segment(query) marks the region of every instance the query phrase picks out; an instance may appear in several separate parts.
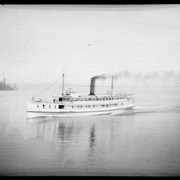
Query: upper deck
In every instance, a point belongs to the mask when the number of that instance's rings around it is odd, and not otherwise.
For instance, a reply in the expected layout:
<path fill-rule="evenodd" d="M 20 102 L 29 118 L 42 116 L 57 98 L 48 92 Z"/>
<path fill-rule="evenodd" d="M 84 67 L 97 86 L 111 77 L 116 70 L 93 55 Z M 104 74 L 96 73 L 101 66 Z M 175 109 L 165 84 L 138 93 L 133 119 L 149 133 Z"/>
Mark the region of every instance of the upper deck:
<path fill-rule="evenodd" d="M 112 103 L 116 103 L 120 101 L 121 101 L 133 100 L 133 98 L 128 96 L 122 95 L 92 95 L 84 96 L 78 95 L 80 96 L 67 95 L 63 95 L 65 96 L 53 96 L 52 100 L 44 100 L 32 101 L 35 103 L 40 103 L 38 104 L 45 103 L 62 104 L 100 104 L 102 103 L 107 104 Z"/>

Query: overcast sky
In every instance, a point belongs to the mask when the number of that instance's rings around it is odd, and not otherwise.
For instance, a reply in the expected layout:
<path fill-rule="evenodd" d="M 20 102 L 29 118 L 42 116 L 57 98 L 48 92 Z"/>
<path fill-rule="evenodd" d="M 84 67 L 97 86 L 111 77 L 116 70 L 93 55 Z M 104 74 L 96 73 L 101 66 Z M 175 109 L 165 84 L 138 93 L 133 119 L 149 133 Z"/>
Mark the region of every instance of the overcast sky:
<path fill-rule="evenodd" d="M 0 7 L 0 75 L 4 74 L 10 82 L 48 82 L 52 82 L 58 78 L 64 71 L 68 81 L 73 82 L 80 81 L 89 83 L 90 77 L 104 73 L 112 74 L 122 70 L 126 70 L 133 72 L 145 71 L 145 72 L 170 70 L 178 72 L 180 68 L 180 5 L 164 5 L 118 6 L 120 5 L 112 6 L 81 6 L 45 5 L 41 6 L 37 5 L 30 6 L 16 5 L 5 5 Z"/>

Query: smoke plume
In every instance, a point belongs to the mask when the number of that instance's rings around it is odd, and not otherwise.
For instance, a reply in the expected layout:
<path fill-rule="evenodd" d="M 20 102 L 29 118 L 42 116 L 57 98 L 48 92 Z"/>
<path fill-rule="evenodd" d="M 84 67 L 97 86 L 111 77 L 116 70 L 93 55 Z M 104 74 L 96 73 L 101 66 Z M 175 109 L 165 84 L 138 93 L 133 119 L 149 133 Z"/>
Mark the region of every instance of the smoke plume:
<path fill-rule="evenodd" d="M 99 79 L 105 80 L 113 77 L 113 79 L 117 81 L 118 80 L 123 80 L 123 79 L 128 81 L 129 79 L 132 84 L 132 80 L 134 82 L 133 85 L 134 86 L 135 86 L 140 83 L 148 85 L 150 85 L 154 83 L 165 86 L 166 85 L 175 83 L 176 85 L 179 84 L 180 84 L 180 72 L 177 73 L 177 72 L 171 70 L 167 71 L 159 72 L 158 71 L 146 72 L 138 71 L 140 72 L 131 72 L 127 70 L 123 70 L 125 71 L 119 71 L 115 73 L 110 75 L 111 74 L 105 74 L 94 76 L 93 78 L 97 79 L 101 80 Z"/>
<path fill-rule="evenodd" d="M 97 79 L 101 79 L 104 80 L 110 78 L 111 77 L 113 77 L 108 74 L 104 74 L 100 75 L 97 75 L 91 78 Z"/>

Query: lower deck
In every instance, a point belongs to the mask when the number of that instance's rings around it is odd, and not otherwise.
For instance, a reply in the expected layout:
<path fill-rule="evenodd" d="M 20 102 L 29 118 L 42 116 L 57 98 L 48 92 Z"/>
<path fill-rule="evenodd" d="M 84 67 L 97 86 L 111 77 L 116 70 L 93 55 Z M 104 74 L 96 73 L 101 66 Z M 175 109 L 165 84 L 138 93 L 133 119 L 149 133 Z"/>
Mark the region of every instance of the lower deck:
<path fill-rule="evenodd" d="M 119 114 L 124 112 L 125 111 L 132 109 L 135 105 L 132 105 L 128 107 L 123 107 L 116 109 L 110 109 L 98 111 L 85 111 L 77 112 L 79 111 L 74 112 L 76 111 L 62 112 L 44 112 L 30 111 L 26 112 L 28 113 L 28 117 L 30 118 L 37 117 L 65 117 L 69 116 L 67 117 L 78 116 L 93 116 L 102 115 L 115 114 Z"/>
<path fill-rule="evenodd" d="M 30 116 L 32 115 L 33 116 L 67 116 L 91 115 L 95 115 L 110 114 L 117 111 L 125 110 L 129 108 L 131 108 L 135 106 L 133 101 L 131 99 L 130 101 L 126 101 L 117 103 L 101 104 L 93 104 L 89 105 L 77 104 L 66 105 L 60 104 L 40 104 L 34 103 L 30 104 L 30 105 L 27 111 Z"/>
<path fill-rule="evenodd" d="M 34 111 L 51 112 L 68 111 L 68 110 L 73 111 L 91 111 L 111 109 L 116 109 L 120 107 L 122 107 L 128 105 L 134 104 L 133 100 L 121 100 L 123 101 L 118 101 L 104 102 L 92 103 L 94 102 L 84 103 L 71 102 L 65 103 L 49 103 L 43 102 L 45 103 L 39 102 L 33 102 L 29 103 L 28 107 L 28 111 Z"/>

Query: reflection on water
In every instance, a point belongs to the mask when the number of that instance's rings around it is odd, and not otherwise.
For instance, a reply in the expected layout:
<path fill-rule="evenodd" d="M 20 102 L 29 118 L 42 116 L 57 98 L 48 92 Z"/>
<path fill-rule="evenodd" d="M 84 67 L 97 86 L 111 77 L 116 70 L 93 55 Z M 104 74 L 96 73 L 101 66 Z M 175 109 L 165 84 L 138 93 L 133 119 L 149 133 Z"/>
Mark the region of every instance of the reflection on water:
<path fill-rule="evenodd" d="M 103 171 L 113 167 L 119 166 L 116 161 L 118 159 L 122 160 L 120 164 L 127 160 L 125 155 L 130 144 L 129 143 L 133 129 L 133 116 L 130 118 L 125 116 L 117 117 L 105 116 L 103 117 L 98 117 L 64 118 L 53 118 L 41 119 L 35 119 L 28 121 L 27 125 L 29 133 L 29 137 L 40 137 L 45 141 L 51 141 L 55 143 L 55 155 L 54 160 L 55 168 L 61 168 L 84 169 L 90 171 L 95 169 Z M 119 152 L 124 153 L 120 156 Z"/>
<path fill-rule="evenodd" d="M 89 144 L 88 155 L 87 159 L 88 163 L 88 167 L 94 166 L 93 165 L 93 158 L 95 157 L 94 153 L 95 149 L 95 140 L 96 136 L 95 131 L 95 126 L 94 122 L 91 126 L 89 134 Z"/>
<path fill-rule="evenodd" d="M 89 145 L 90 151 L 94 152 L 92 151 L 94 151 L 93 148 L 95 144 L 95 125 L 94 122 L 90 129 L 90 134 L 89 143 L 90 141 Z"/>

